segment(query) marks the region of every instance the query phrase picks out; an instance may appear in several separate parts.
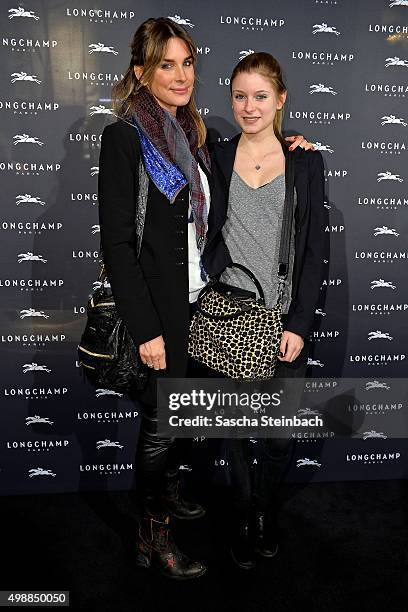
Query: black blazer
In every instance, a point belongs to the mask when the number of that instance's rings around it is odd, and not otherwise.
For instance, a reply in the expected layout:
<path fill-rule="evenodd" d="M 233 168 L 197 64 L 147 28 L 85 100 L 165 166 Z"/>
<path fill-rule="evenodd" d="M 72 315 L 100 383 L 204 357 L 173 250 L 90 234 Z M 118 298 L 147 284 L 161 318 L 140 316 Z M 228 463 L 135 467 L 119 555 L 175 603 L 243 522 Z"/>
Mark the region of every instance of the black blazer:
<path fill-rule="evenodd" d="M 188 246 L 188 215 L 189 197 L 188 184 L 179 194 L 172 205 L 149 178 L 147 205 L 142 244 L 139 259 L 136 253 L 136 229 L 135 220 L 138 189 L 138 171 L 141 152 L 137 129 L 120 119 L 104 129 L 101 142 L 98 190 L 101 239 L 104 260 L 118 312 L 123 319 L 134 341 L 137 346 L 160 335 L 164 337 L 166 352 L 167 370 L 161 376 L 183 377 L 186 373 L 189 315 Z M 211 193 L 213 189 L 212 176 L 203 168 L 208 177 Z"/>
<path fill-rule="evenodd" d="M 324 168 L 321 153 L 317 151 L 305 151 L 299 147 L 290 155 L 295 155 L 295 185 L 297 196 L 297 205 L 295 211 L 295 250 L 292 283 L 292 299 L 285 322 L 285 329 L 307 338 L 312 327 L 316 307 L 324 274 L 324 244 L 325 210 L 323 205 L 324 199 Z M 206 265 L 213 275 L 220 273 L 232 260 L 227 248 L 222 239 L 221 230 L 228 215 L 228 194 L 240 133 L 229 141 L 217 143 L 211 151 L 215 164 L 214 173 L 223 176 L 224 198 L 219 198 L 219 202 L 225 201 L 224 208 L 218 206 L 217 215 L 209 235 Z"/>

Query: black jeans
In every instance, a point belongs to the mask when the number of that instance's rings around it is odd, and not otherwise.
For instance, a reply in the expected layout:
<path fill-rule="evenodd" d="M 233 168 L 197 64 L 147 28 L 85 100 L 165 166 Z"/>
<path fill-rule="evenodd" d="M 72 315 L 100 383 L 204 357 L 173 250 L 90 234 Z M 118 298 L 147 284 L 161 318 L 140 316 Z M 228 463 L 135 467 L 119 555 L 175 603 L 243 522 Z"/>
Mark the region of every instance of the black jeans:
<path fill-rule="evenodd" d="M 226 441 L 226 455 L 228 461 L 233 503 L 236 513 L 246 516 L 254 508 L 263 512 L 276 510 L 278 489 L 283 474 L 291 459 L 294 447 L 294 440 L 289 434 L 286 438 L 258 438 L 255 443 L 247 439 L 230 439 Z M 306 343 L 297 359 L 293 363 L 279 362 L 275 374 L 276 378 L 303 378 L 307 368 L 308 347 Z"/>

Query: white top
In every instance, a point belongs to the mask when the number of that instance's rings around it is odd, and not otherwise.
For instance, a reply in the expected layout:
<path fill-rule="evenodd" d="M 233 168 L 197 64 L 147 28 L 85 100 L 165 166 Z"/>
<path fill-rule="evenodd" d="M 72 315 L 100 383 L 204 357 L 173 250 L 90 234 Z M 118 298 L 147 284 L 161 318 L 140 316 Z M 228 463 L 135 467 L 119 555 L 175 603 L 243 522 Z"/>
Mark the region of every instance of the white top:
<path fill-rule="evenodd" d="M 195 226 L 192 216 L 191 205 L 189 205 L 188 216 L 188 253 L 189 275 L 189 302 L 191 303 L 195 302 L 201 289 L 205 286 L 206 282 L 201 279 L 199 260 L 200 260 L 199 252 L 197 247 L 196 240 Z M 206 176 L 198 164 L 201 182 L 207 205 L 207 210 L 209 213 L 210 205 L 210 191 L 208 181 Z"/>

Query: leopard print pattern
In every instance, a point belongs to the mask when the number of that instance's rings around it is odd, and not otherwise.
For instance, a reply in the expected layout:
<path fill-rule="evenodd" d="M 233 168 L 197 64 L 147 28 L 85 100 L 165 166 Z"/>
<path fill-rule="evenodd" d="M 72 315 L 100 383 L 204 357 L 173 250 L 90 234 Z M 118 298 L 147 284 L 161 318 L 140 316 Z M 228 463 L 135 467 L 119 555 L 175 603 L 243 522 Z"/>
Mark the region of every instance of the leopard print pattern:
<path fill-rule="evenodd" d="M 266 380 L 272 378 L 275 371 L 283 328 L 282 323 L 282 310 L 280 305 L 270 309 L 251 299 L 227 297 L 212 289 L 200 298 L 199 307 L 205 314 L 197 311 L 191 320 L 189 334 L 189 355 L 194 359 L 230 378 L 245 380 Z M 227 320 L 213 320 L 206 315 L 224 315 L 240 312 L 242 303 L 250 306 L 249 311 Z"/>

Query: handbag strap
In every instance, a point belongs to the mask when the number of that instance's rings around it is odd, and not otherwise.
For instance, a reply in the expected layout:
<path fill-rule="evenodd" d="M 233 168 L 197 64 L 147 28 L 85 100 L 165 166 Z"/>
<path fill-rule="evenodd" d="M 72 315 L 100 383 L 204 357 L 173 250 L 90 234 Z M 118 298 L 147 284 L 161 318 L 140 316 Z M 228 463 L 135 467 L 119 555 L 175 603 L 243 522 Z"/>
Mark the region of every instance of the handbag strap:
<path fill-rule="evenodd" d="M 284 150 L 285 158 L 285 199 L 284 203 L 282 227 L 279 253 L 278 276 L 280 281 L 283 282 L 286 278 L 288 273 L 291 238 L 293 218 L 294 198 L 295 159 L 294 154 Z"/>
<path fill-rule="evenodd" d="M 260 283 L 254 274 L 248 268 L 241 264 L 231 262 L 227 267 L 228 268 L 237 268 L 239 269 L 247 275 L 252 281 L 255 285 L 259 295 L 259 299 L 264 303 L 265 303 L 265 298 L 264 293 L 262 287 Z"/>
<path fill-rule="evenodd" d="M 216 286 L 219 280 L 219 274 L 217 278 L 211 279 L 200 291 L 197 298 L 197 309 L 200 314 L 212 320 L 227 320 L 236 318 L 242 314 L 251 310 L 253 305 L 246 303 L 241 303 L 237 302 L 237 311 L 228 315 L 223 314 L 219 315 L 209 314 L 202 308 L 201 304 L 204 297 L 212 288 Z M 246 267 L 244 265 L 232 262 L 226 268 L 237 268 L 244 272 L 252 281 L 255 285 L 259 295 L 258 303 L 265 304 L 264 292 L 260 283 L 254 274 Z"/>

